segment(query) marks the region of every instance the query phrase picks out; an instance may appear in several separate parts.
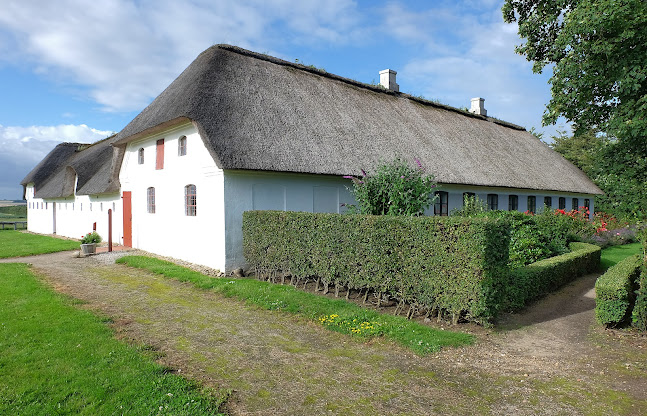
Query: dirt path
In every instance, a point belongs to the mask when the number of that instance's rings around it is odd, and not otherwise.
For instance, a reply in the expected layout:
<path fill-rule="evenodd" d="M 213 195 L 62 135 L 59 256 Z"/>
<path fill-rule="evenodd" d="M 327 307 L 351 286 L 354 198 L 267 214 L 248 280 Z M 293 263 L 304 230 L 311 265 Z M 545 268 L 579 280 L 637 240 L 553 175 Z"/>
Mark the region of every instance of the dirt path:
<path fill-rule="evenodd" d="M 19 259 L 30 264 L 55 289 L 87 302 L 85 307 L 112 317 L 117 336 L 157 348 L 163 355 L 161 361 L 185 376 L 215 387 L 234 390 L 227 409 L 233 415 L 285 414 L 289 415 L 464 414 L 556 415 L 561 414 L 647 414 L 647 338 L 624 332 L 606 331 L 594 325 L 593 275 L 584 277 L 521 314 L 505 317 L 495 331 L 467 326 L 459 327 L 476 334 L 479 340 L 474 346 L 445 350 L 432 356 L 420 357 L 403 348 L 382 340 L 363 343 L 350 337 L 328 331 L 311 322 L 281 313 L 262 310 L 177 282 L 119 265 L 107 264 L 108 254 L 79 259 L 66 252 Z"/>

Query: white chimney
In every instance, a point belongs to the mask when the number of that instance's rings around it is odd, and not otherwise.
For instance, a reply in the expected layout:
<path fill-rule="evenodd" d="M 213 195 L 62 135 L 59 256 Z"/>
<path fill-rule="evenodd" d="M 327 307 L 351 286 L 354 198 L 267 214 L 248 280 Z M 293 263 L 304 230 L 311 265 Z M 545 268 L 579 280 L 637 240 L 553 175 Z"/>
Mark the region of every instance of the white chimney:
<path fill-rule="evenodd" d="M 380 76 L 380 85 L 389 90 L 392 90 L 399 93 L 399 86 L 396 82 L 396 76 L 397 72 L 390 69 L 386 69 L 379 72 Z"/>
<path fill-rule="evenodd" d="M 471 99 L 471 108 L 468 110 L 473 113 L 485 116 L 487 116 L 487 111 L 484 107 L 484 98 L 477 97 Z"/>

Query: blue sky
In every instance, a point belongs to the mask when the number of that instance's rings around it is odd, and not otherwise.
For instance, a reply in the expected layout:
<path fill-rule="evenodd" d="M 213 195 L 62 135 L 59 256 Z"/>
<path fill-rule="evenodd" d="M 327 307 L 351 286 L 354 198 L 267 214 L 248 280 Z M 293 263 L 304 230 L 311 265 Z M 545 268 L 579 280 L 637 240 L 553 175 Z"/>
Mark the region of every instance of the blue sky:
<path fill-rule="evenodd" d="M 87 0 L 4 0 L 0 12 L 0 199 L 18 199 L 22 197 L 21 179 L 59 142 L 93 142 L 120 130 L 162 91 L 199 53 L 213 44 L 228 43 L 281 58 L 323 68 L 329 72 L 367 83 L 379 81 L 378 71 L 388 68 L 396 70 L 401 91 L 458 107 L 469 107 L 470 97 L 484 97 L 488 115 L 544 132 L 546 138 L 554 134 L 560 126 L 541 127 L 541 116 L 550 97 L 548 74 L 533 75 L 530 63 L 514 53 L 514 46 L 520 43 L 516 26 L 503 23 L 501 12 L 502 0 L 429 1 L 343 0 L 105 0 L 98 2 Z"/>

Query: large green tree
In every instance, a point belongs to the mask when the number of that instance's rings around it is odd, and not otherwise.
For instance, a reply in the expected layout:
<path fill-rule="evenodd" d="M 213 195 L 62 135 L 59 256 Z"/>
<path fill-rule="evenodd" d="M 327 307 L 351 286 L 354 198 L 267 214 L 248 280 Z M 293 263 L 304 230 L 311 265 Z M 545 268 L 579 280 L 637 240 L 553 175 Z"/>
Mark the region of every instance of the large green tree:
<path fill-rule="evenodd" d="M 502 10 L 504 19 L 508 23 L 517 22 L 519 35 L 526 41 L 515 50 L 534 63 L 533 71 L 539 73 L 548 65 L 552 65 L 553 75 L 550 80 L 552 97 L 544 114 L 544 124 L 554 124 L 559 117 L 563 116 L 583 130 L 594 129 L 606 132 L 616 137 L 627 138 L 645 137 L 647 130 L 647 36 L 647 0 L 506 0 Z"/>

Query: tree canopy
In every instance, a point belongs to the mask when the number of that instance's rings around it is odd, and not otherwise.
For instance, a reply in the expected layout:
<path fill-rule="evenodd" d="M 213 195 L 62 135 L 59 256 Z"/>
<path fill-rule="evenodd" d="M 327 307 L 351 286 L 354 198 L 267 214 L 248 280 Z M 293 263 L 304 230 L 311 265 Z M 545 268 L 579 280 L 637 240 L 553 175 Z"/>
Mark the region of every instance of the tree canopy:
<path fill-rule="evenodd" d="M 504 19 L 508 23 L 518 22 L 518 34 L 525 40 L 524 44 L 517 46 L 516 51 L 534 63 L 533 71 L 540 74 L 547 65 L 553 65 L 553 75 L 550 80 L 552 97 L 544 114 L 543 121 L 545 125 L 554 124 L 561 115 L 583 130 L 593 129 L 606 132 L 617 137 L 643 137 L 647 132 L 647 39 L 647 2 L 643 0 L 506 0 L 502 10 Z"/>

